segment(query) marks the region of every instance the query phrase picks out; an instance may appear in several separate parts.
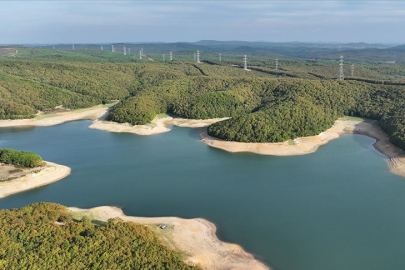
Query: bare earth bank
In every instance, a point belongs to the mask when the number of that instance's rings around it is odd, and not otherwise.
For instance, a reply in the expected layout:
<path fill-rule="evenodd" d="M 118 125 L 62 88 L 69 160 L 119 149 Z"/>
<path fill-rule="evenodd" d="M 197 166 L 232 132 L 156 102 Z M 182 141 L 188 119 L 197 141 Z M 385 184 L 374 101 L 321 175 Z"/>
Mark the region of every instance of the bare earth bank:
<path fill-rule="evenodd" d="M 213 123 L 224 120 L 229 118 L 219 118 L 203 120 L 189 119 L 180 118 L 176 117 L 168 117 L 160 118 L 156 117 L 150 124 L 142 125 L 135 125 L 116 123 L 117 122 L 104 121 L 103 117 L 102 117 L 92 123 L 92 125 L 88 128 L 110 131 L 109 132 L 129 133 L 133 133 L 139 135 L 151 135 L 158 134 L 170 131 L 170 126 L 188 127 L 193 128 L 204 127 L 208 126 Z"/>
<path fill-rule="evenodd" d="M 51 126 L 60 124 L 71 121 L 82 120 L 93 120 L 93 124 L 89 126 L 89 128 L 109 131 L 110 132 L 118 132 L 133 133 L 139 135 L 151 135 L 158 134 L 170 131 L 170 126 L 188 127 L 195 128 L 208 126 L 213 123 L 224 120 L 229 118 L 221 118 L 202 120 L 178 118 L 179 117 L 168 117 L 160 118 L 156 117 L 150 124 L 142 125 L 131 125 L 127 123 L 118 123 L 105 120 L 109 113 L 109 107 L 103 105 L 99 105 L 89 108 L 70 111 L 47 115 L 41 115 L 40 117 L 32 119 L 8 120 L 0 120 L 0 127 L 37 126 Z"/>
<path fill-rule="evenodd" d="M 39 172 L 35 173 L 28 174 L 24 176 L 10 181 L 0 182 L 0 198 L 31 189 L 50 184 L 64 178 L 70 174 L 71 170 L 69 167 L 49 162 L 48 161 L 46 167 Z"/>
<path fill-rule="evenodd" d="M 260 262 L 254 259 L 254 257 L 246 252 L 239 245 L 222 242 L 215 236 L 216 228 L 214 224 L 204 219 L 184 219 L 176 217 L 155 217 L 151 218 L 127 216 L 123 214 L 122 210 L 115 207 L 103 206 L 90 209 L 81 209 L 73 207 L 69 208 L 73 213 L 74 216 L 80 216 L 87 215 L 92 219 L 106 221 L 111 218 L 119 217 L 123 220 L 147 225 L 157 233 L 164 244 L 171 248 L 182 252 L 186 254 L 185 262 L 191 265 L 198 265 L 204 269 L 216 269 L 220 270 L 231 269 L 251 270 L 256 269 L 270 269 Z M 158 227 L 163 224 L 168 225 L 167 229 L 163 230 Z"/>
<path fill-rule="evenodd" d="M 53 115 L 45 115 L 41 120 L 35 119 L 5 120 L 0 120 L 0 127 L 6 127 L 29 126 L 51 126 L 60 124 L 71 121 L 82 120 L 86 119 L 91 120 L 95 120 L 102 117 L 108 113 L 109 108 L 104 106 L 100 105 L 90 108 L 58 113 Z"/>
<path fill-rule="evenodd" d="M 289 141 L 278 143 L 246 143 L 226 141 L 212 137 L 205 133 L 200 134 L 200 137 L 203 142 L 212 147 L 221 149 L 230 152 L 247 152 L 265 155 L 284 156 L 301 155 L 313 153 L 321 146 L 332 140 L 340 137 L 340 135 L 347 133 L 353 133 L 365 135 L 376 139 L 374 146 L 377 150 L 384 154 L 389 158 L 388 162 L 392 171 L 397 174 L 405 177 L 405 152 L 390 143 L 388 135 L 376 124 L 362 121 L 346 120 L 337 120 L 333 126 L 329 129 L 316 136 L 302 137 Z"/>

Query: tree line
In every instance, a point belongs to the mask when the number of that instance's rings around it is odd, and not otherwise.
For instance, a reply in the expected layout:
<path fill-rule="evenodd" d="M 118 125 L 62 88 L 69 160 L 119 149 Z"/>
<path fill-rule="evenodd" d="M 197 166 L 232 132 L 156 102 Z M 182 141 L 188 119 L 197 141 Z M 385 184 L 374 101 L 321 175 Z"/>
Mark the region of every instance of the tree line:
<path fill-rule="evenodd" d="M 32 168 L 37 167 L 42 165 L 43 163 L 41 156 L 32 152 L 19 151 L 11 149 L 0 149 L 0 162 L 17 166 Z"/>

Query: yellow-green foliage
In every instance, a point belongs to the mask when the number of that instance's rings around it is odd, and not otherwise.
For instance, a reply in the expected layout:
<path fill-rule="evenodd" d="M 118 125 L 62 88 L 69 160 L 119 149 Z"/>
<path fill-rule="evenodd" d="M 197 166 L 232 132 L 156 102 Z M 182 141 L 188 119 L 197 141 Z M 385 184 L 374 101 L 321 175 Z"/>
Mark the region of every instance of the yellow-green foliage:
<path fill-rule="evenodd" d="M 7 149 L 0 149 L 0 162 L 24 167 L 29 167 L 31 168 L 40 166 L 42 163 L 42 158 L 38 155 L 32 152 L 16 151 L 17 150 Z"/>
<path fill-rule="evenodd" d="M 346 115 L 355 115 L 379 120 L 382 127 L 389 135 L 394 144 L 405 149 L 404 127 L 405 117 L 401 111 L 405 106 L 404 84 L 396 81 L 386 81 L 393 74 L 402 75 L 403 67 L 391 68 L 384 66 L 379 67 L 390 76 L 376 76 L 378 70 L 371 70 L 368 66 L 359 67 L 358 72 L 360 76 L 370 75 L 371 78 L 355 78 L 341 82 L 329 79 L 334 73 L 333 68 L 337 66 L 331 61 L 327 62 L 290 60 L 284 62 L 284 67 L 279 70 L 266 66 L 252 66 L 249 72 L 237 67 L 211 62 L 200 64 L 177 61 L 162 63 L 82 63 L 44 62 L 13 59 L 4 60 L 0 61 L 0 118 L 13 118 L 32 117 L 38 110 L 50 110 L 61 103 L 65 108 L 80 108 L 87 107 L 114 99 L 122 100 L 111 111 L 110 120 L 123 123 L 140 124 L 149 123 L 158 113 L 173 113 L 182 117 L 203 119 L 221 117 L 233 117 L 228 120 L 214 124 L 207 129 L 209 134 L 222 139 L 249 142 L 278 142 L 302 136 L 315 135 L 330 127 L 337 118 Z"/>
<path fill-rule="evenodd" d="M 103 226 L 94 226 L 87 217 L 77 222 L 73 221 L 70 213 L 64 206 L 52 203 L 37 203 L 20 209 L 0 210 L 0 269 L 143 269 L 195 269 L 182 262 L 182 256 L 177 252 L 170 250 L 163 245 L 152 230 L 145 226 L 115 219 L 109 221 Z"/>

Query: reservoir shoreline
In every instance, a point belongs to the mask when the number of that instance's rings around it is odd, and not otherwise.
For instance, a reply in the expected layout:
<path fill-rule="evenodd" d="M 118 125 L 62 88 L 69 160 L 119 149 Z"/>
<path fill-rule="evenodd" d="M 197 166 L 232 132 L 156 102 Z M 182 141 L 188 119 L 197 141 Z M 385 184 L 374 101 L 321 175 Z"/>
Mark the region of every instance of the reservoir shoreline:
<path fill-rule="evenodd" d="M 377 150 L 388 157 L 388 163 L 392 172 L 401 176 L 405 177 L 405 152 L 392 144 L 389 140 L 388 135 L 380 128 L 376 122 L 371 122 L 356 120 L 345 120 L 345 118 L 339 118 L 331 128 L 315 136 L 302 137 L 279 143 L 247 143 L 227 141 L 212 137 L 205 133 L 200 134 L 200 140 L 209 146 L 234 153 L 239 152 L 248 152 L 263 155 L 284 156 L 303 155 L 315 152 L 320 146 L 324 145 L 330 141 L 338 138 L 343 134 L 358 134 L 367 136 L 376 139 L 374 146 Z M 133 125 L 106 121 L 110 108 L 102 105 L 99 105 L 94 107 L 60 113 L 40 120 L 32 119 L 10 120 L 0 120 L 0 127 L 37 126 L 50 126 L 78 120 L 93 120 L 92 124 L 88 128 L 121 133 L 131 133 L 139 135 L 154 135 L 170 131 L 170 126 L 186 127 L 193 128 L 206 127 L 213 123 L 225 120 L 230 118 L 220 118 L 200 120 L 194 119 L 188 119 L 168 116 L 161 118 L 155 117 L 150 124 L 142 125 Z"/>
<path fill-rule="evenodd" d="M 25 191 L 47 185 L 55 182 L 61 180 L 66 177 L 71 173 L 71 169 L 69 167 L 50 162 L 45 162 L 47 163 L 46 167 L 37 173 L 28 174 L 22 177 L 4 182 L 0 182 L 0 199 L 10 195 Z"/>
<path fill-rule="evenodd" d="M 352 120 L 345 120 L 341 118 L 329 129 L 315 136 L 303 137 L 297 138 L 293 140 L 277 143 L 249 143 L 225 141 L 220 139 L 209 136 L 206 131 L 200 135 L 201 141 L 211 147 L 221 149 L 232 153 L 243 152 L 253 153 L 262 155 L 285 156 L 303 155 L 313 153 L 321 146 L 326 144 L 330 141 L 338 138 L 343 134 L 358 134 L 367 136 L 375 139 L 376 141 L 373 145 L 377 150 L 388 157 L 388 163 L 392 172 L 401 176 L 405 177 L 405 152 L 392 144 L 389 140 L 388 135 L 379 127 L 377 123 L 364 121 Z"/>
<path fill-rule="evenodd" d="M 82 209 L 70 206 L 69 210 L 75 215 L 83 216 L 87 215 L 92 219 L 103 221 L 113 218 L 119 218 L 123 220 L 146 225 L 156 232 L 164 244 L 170 248 L 186 254 L 185 263 L 192 265 L 197 265 L 204 269 L 214 269 L 218 270 L 233 269 L 260 270 L 271 269 L 253 257 L 253 256 L 245 251 L 239 245 L 223 242 L 218 239 L 216 235 L 216 226 L 207 220 L 201 218 L 189 219 L 174 217 L 142 217 L 126 216 L 120 208 L 108 206 L 103 206 L 90 209 Z M 168 227 L 164 230 L 160 228 L 161 224 Z"/>
<path fill-rule="evenodd" d="M 375 138 L 374 136 L 378 136 L 377 135 L 369 133 L 367 135 L 365 130 L 362 130 L 362 124 L 361 126 L 357 126 L 357 127 L 359 130 L 355 132 L 355 131 L 346 130 L 341 134 L 346 133 L 357 133 L 369 136 Z M 289 145 L 294 146 L 298 146 L 303 144 L 300 144 L 300 140 L 304 140 L 306 138 L 298 138 L 296 139 L 297 140 L 285 142 Z M 384 148 L 384 144 L 381 143 L 383 142 L 376 142 L 374 146 L 377 148 L 379 146 L 380 146 Z M 324 132 L 316 136 L 325 137 L 327 137 L 327 133 L 326 135 L 325 132 Z M 191 147 L 194 143 L 195 145 L 195 138 L 191 139 L 189 138 L 192 143 L 193 144 L 190 144 Z M 211 151 L 206 151 L 206 147 L 205 146 L 201 147 L 209 154 L 212 154 Z M 87 128 L 88 124 L 81 124 L 82 127 Z M 109 205 L 126 205 L 118 203 L 116 204 L 112 203 Z M 101 202 L 100 204 L 100 202 L 95 205 L 105 205 L 105 203 Z M 268 260 L 267 262 L 269 265 L 273 265 L 272 262 Z M 164 214 L 165 213 L 161 214 L 156 214 L 156 216 L 163 216 Z M 343 124 L 350 126 L 347 122 L 349 121 L 344 121 L 345 123 Z M 260 252 L 256 250 L 255 253 L 260 254 L 262 254 Z M 359 121 L 355 121 L 358 123 L 362 123 L 364 122 Z M 155 128 L 151 126 L 151 129 Z M 60 127 L 56 127 L 56 129 L 58 128 L 62 128 Z M 177 131 L 180 131 L 180 129 L 177 129 Z M 179 214 L 179 216 L 182 216 L 182 214 Z M 202 259 L 198 257 L 197 257 L 197 259 Z M 381 156 L 378 158 L 382 159 Z M 106 192 L 107 195 L 108 197 L 108 192 Z M 75 202 L 74 202 L 71 204 L 75 204 Z M 88 207 L 92 207 L 92 205 L 91 205 Z M 44 128 L 42 131 L 44 131 L 45 132 Z M 364 132 L 364 134 L 362 133 L 360 132 Z M 101 134 L 103 133 L 99 133 L 99 135 Z M 239 155 L 235 155 L 233 156 L 237 156 Z M 58 186 L 60 185 L 56 185 L 54 186 Z M 202 215 L 200 216 L 204 216 L 206 215 Z M 40 129 L 36 130 L 39 131 Z M 366 122 L 363 123 L 367 123 L 368 122 Z M 176 132 L 176 130 L 173 131 Z M 111 137 L 109 136 L 108 136 L 106 137 Z M 200 147 L 199 147 L 200 149 L 202 148 Z M 393 148 L 394 150 L 396 149 L 394 148 Z M 314 152 L 316 150 L 315 148 Z M 22 194 L 23 196 L 25 195 L 23 194 Z M 146 199 L 149 200 L 149 198 Z M 146 214 L 144 215 L 149 215 L 147 214 Z M 217 220 L 215 219 L 214 219 L 212 220 Z M 242 242 L 241 242 L 239 243 L 244 243 Z M 245 246 L 248 247 L 248 245 Z M 365 160 L 367 157 L 366 155 L 366 157 Z M 136 216 L 136 211 L 135 214 Z"/>

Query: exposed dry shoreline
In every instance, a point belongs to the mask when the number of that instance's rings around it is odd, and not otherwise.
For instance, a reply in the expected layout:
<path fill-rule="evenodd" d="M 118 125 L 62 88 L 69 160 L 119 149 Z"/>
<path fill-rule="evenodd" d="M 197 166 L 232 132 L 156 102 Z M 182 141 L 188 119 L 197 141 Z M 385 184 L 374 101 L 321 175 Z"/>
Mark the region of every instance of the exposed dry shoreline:
<path fill-rule="evenodd" d="M 213 123 L 224 120 L 229 118 L 219 118 L 203 120 L 189 119 L 180 118 L 176 117 L 168 117 L 160 118 L 156 117 L 150 124 L 142 125 L 134 125 L 117 123 L 108 121 L 104 121 L 103 116 L 93 122 L 93 124 L 88 128 L 103 130 L 111 132 L 126 133 L 131 133 L 139 135 L 151 135 L 158 134 L 171 131 L 170 126 L 189 127 L 191 128 L 204 127 L 208 126 Z"/>
<path fill-rule="evenodd" d="M 76 215 L 87 215 L 91 218 L 97 220 L 106 221 L 111 218 L 119 217 L 123 220 L 147 225 L 154 230 L 168 247 L 185 253 L 186 257 L 185 262 L 192 265 L 200 265 L 202 269 L 216 269 L 220 270 L 231 269 L 249 270 L 270 269 L 257 260 L 255 260 L 253 256 L 246 252 L 239 245 L 222 242 L 216 236 L 216 228 L 214 224 L 204 219 L 199 218 L 195 219 L 186 219 L 175 217 L 154 217 L 150 218 L 140 217 L 133 217 L 124 215 L 121 209 L 114 207 L 105 206 L 90 209 L 68 208 Z M 165 224 L 169 227 L 165 230 L 160 229 L 157 225 Z"/>
<path fill-rule="evenodd" d="M 355 133 L 365 135 L 373 138 L 377 140 L 374 145 L 377 150 L 389 157 L 388 163 L 392 171 L 398 175 L 405 176 L 405 152 L 391 144 L 387 134 L 382 131 L 379 126 L 369 122 L 353 120 L 344 120 L 340 119 L 335 122 L 334 126 L 318 135 L 314 136 L 297 138 L 293 140 L 280 143 L 250 143 L 230 142 L 211 137 L 204 133 L 200 135 L 201 140 L 209 146 L 221 149 L 230 152 L 247 152 L 265 155 L 285 156 L 309 154 L 314 152 L 321 146 L 345 133 Z M 88 127 L 111 132 L 121 132 L 132 133 L 140 135 L 152 135 L 170 131 L 170 126 L 188 127 L 192 128 L 201 127 L 205 127 L 213 123 L 224 120 L 229 118 L 221 118 L 202 120 L 190 119 L 186 119 L 174 117 L 155 118 L 150 124 L 144 125 L 131 125 L 105 121 L 109 111 L 108 107 L 100 105 L 91 108 L 60 113 L 45 118 L 40 120 L 33 119 L 11 120 L 0 120 L 0 127 L 31 126 L 50 126 L 59 124 L 70 121 L 88 119 L 93 120 L 93 124 Z"/>
<path fill-rule="evenodd" d="M 0 182 L 0 198 L 2 198 L 13 194 L 32 189 L 53 183 L 64 178 L 70 174 L 71 170 L 69 167 L 49 162 L 48 161 L 46 167 L 37 173 L 27 174 L 27 175 L 10 181 Z"/>
<path fill-rule="evenodd" d="M 376 139 L 376 142 L 373 144 L 376 149 L 387 156 L 389 165 L 392 171 L 397 174 L 405 177 L 405 152 L 390 143 L 388 135 L 377 125 L 371 122 L 348 120 L 340 120 L 336 121 L 333 127 L 318 135 L 314 136 L 297 138 L 292 141 L 287 141 L 280 143 L 246 143 L 226 141 L 211 137 L 206 133 L 199 135 L 202 141 L 211 147 L 218 148 L 230 152 L 247 152 L 265 155 L 284 156 L 301 155 L 313 153 L 321 146 L 334 139 L 339 138 L 341 134 L 349 133 L 362 134 Z"/>
<path fill-rule="evenodd" d="M 49 116 L 39 120 L 35 119 L 6 120 L 0 120 L 0 127 L 7 127 L 30 126 L 51 126 L 60 124 L 71 121 L 82 120 L 88 119 L 89 120 L 95 120 L 106 115 L 108 112 L 109 108 L 101 105 L 93 107 L 86 109 L 82 109 L 64 112 L 59 113 Z"/>
<path fill-rule="evenodd" d="M 127 133 L 131 133 L 139 135 L 151 135 L 158 134 L 170 131 L 170 126 L 189 127 L 191 128 L 204 127 L 208 126 L 213 123 L 224 120 L 229 118 L 219 118 L 203 120 L 189 119 L 168 116 L 161 118 L 156 117 L 150 124 L 142 125 L 131 125 L 127 123 L 118 123 L 105 120 L 108 115 L 110 108 L 102 105 L 99 105 L 91 108 L 75 110 L 53 114 L 48 116 L 44 114 L 44 118 L 38 119 L 3 120 L 0 120 L 0 127 L 39 126 L 51 126 L 60 124 L 71 121 L 82 120 L 93 120 L 93 124 L 89 126 L 89 128 L 121 133 L 122 132 Z"/>

